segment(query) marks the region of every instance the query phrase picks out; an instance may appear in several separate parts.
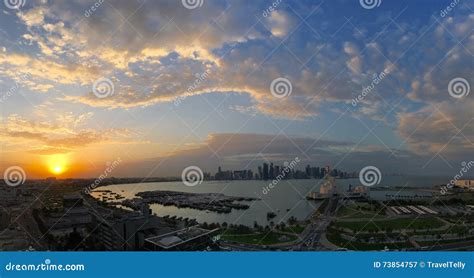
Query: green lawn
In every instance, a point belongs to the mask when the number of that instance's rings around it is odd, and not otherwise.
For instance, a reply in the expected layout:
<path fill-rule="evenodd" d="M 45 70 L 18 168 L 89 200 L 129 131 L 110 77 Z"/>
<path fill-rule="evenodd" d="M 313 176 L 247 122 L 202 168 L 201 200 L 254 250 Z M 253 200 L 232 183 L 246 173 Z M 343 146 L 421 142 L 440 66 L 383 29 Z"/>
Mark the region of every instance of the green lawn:
<path fill-rule="evenodd" d="M 367 204 L 352 204 L 350 205 L 346 205 L 340 208 L 337 213 L 337 216 L 341 218 L 380 218 L 385 217 L 384 211 L 382 211 L 374 206 L 371 206 Z"/>
<path fill-rule="evenodd" d="M 440 234 L 442 235 L 447 233 L 452 234 L 463 234 L 468 233 L 469 229 L 469 228 L 463 226 L 457 225 L 459 226 L 450 226 L 445 229 L 441 230 L 431 231 L 423 231 L 411 232 L 411 231 L 406 234 L 410 235 L 435 235 Z"/>
<path fill-rule="evenodd" d="M 285 227 L 282 231 L 281 229 L 281 231 L 289 233 L 294 233 L 299 234 L 303 232 L 305 228 L 305 226 L 296 225 L 296 226 Z"/>
<path fill-rule="evenodd" d="M 360 251 L 375 250 L 382 250 L 386 247 L 392 250 L 397 249 L 409 248 L 414 247 L 407 241 L 400 242 L 396 243 L 370 243 L 355 241 L 350 241 L 342 238 L 336 230 L 336 232 L 331 232 L 327 233 L 327 237 L 329 241 L 338 246 L 352 250 Z"/>
<path fill-rule="evenodd" d="M 340 221 L 335 223 L 335 226 L 341 228 L 347 228 L 353 231 L 384 231 L 388 229 L 394 230 L 403 229 L 419 229 L 438 228 L 444 225 L 442 221 L 435 217 L 426 217 L 424 218 L 413 219 L 411 218 L 403 218 L 388 220 L 358 221 L 354 221 L 342 222 Z"/>
<path fill-rule="evenodd" d="M 230 234 L 232 235 L 226 234 L 222 235 L 222 239 L 231 241 L 239 243 L 252 244 L 267 245 L 288 242 L 293 241 L 297 239 L 297 236 L 289 235 L 285 235 L 275 232 L 262 232 L 264 233 L 252 234 L 240 235 Z M 286 240 L 279 241 L 282 236 L 286 236 Z"/>
<path fill-rule="evenodd" d="M 445 240 L 427 241 L 417 241 L 420 246 L 429 246 L 446 244 L 455 243 L 462 243 L 466 241 L 469 241 L 474 240 L 474 237 L 468 237 L 464 239 L 453 239 Z"/>

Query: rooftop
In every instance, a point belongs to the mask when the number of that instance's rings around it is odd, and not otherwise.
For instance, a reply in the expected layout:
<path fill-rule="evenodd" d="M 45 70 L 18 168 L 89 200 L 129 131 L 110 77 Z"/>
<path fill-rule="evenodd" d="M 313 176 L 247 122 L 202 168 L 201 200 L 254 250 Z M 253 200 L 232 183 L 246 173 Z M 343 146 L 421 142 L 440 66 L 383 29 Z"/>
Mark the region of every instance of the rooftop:
<path fill-rule="evenodd" d="M 197 226 L 191 227 L 175 231 L 165 234 L 145 239 L 145 241 L 158 246 L 165 249 L 169 249 L 193 240 L 213 233 L 219 229 L 210 230 L 204 229 Z"/>

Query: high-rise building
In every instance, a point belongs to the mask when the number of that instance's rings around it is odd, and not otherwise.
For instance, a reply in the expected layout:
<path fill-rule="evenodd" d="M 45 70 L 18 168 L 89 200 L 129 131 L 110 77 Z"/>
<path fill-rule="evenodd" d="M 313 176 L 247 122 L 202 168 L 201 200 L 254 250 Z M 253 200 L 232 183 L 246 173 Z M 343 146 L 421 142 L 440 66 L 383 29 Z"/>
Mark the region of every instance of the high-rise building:
<path fill-rule="evenodd" d="M 319 179 L 320 177 L 320 171 L 319 167 L 313 167 L 312 170 L 312 177 L 316 179 Z"/>
<path fill-rule="evenodd" d="M 269 173 L 269 177 L 270 179 L 274 179 L 275 178 L 274 167 L 273 163 L 270 164 Z"/>
<path fill-rule="evenodd" d="M 269 176 L 268 168 L 268 164 L 266 163 L 264 163 L 263 166 L 263 180 L 268 180 Z"/>
<path fill-rule="evenodd" d="M 248 170 L 247 173 L 247 179 L 252 180 L 250 179 L 254 179 L 254 175 L 252 170 Z"/>
<path fill-rule="evenodd" d="M 320 171 L 320 178 L 324 178 L 326 174 L 326 168 L 321 168 Z"/>
<path fill-rule="evenodd" d="M 247 178 L 247 171 L 245 170 L 240 170 L 236 171 L 233 171 L 233 179 L 240 180 L 246 180 Z"/>

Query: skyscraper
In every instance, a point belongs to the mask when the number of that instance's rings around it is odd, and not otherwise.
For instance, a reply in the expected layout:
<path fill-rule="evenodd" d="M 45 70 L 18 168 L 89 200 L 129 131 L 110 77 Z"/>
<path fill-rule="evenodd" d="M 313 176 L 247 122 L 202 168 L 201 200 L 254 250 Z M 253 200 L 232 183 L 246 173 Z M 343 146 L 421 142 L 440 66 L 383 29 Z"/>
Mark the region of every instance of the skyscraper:
<path fill-rule="evenodd" d="M 247 170 L 247 179 L 251 180 L 252 179 L 254 178 L 254 175 L 252 170 Z"/>
<path fill-rule="evenodd" d="M 269 174 L 269 178 L 271 179 L 275 178 L 274 167 L 273 163 L 270 164 Z"/>
<path fill-rule="evenodd" d="M 319 179 L 320 177 L 320 171 L 319 167 L 313 167 L 312 170 L 312 177 L 316 179 Z"/>
<path fill-rule="evenodd" d="M 268 168 L 268 164 L 266 163 L 264 163 L 263 166 L 263 178 L 264 180 L 268 180 L 269 176 Z"/>

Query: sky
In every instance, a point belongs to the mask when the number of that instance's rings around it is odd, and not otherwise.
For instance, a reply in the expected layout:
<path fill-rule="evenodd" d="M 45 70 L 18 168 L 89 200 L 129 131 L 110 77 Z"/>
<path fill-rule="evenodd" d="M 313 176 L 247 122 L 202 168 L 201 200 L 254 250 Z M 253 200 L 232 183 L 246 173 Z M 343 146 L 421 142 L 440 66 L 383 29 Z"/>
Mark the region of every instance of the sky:
<path fill-rule="evenodd" d="M 98 176 L 112 163 L 120 161 L 111 175 L 118 177 L 179 176 L 184 168 L 193 165 L 213 174 L 219 165 L 224 169 L 255 169 L 264 162 L 279 164 L 299 158 L 303 169 L 308 164 L 319 166 L 329 165 L 348 171 L 357 171 L 370 164 L 385 173 L 403 173 L 409 175 L 455 175 L 463 164 L 474 159 L 474 98 L 470 88 L 473 84 L 474 24 L 474 1 L 419 0 L 331 1 L 277 0 L 273 1 L 165 0 L 90 1 L 6 0 L 0 4 L 0 120 L 0 171 L 15 166 L 21 167 L 29 178 L 42 178 L 55 175 L 61 178 Z"/>

